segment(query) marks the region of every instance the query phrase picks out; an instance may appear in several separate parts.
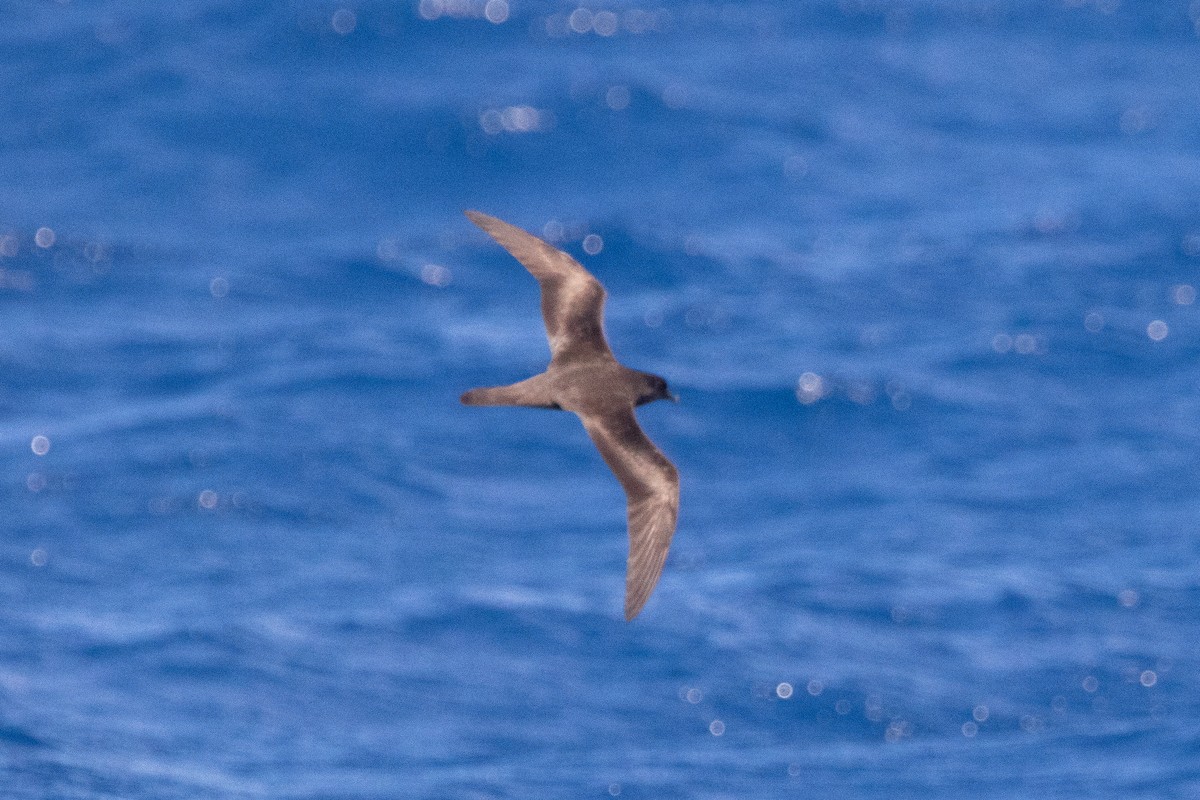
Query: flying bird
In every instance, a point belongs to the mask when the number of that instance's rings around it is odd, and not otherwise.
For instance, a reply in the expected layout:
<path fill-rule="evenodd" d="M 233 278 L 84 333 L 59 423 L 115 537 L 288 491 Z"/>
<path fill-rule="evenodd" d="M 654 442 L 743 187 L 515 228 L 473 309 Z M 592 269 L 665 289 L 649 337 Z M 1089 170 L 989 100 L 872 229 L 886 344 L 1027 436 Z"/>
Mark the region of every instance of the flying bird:
<path fill-rule="evenodd" d="M 550 364 L 544 373 L 507 386 L 476 388 L 461 395 L 462 404 L 477 406 L 519 406 L 563 410 L 577 414 L 596 447 L 626 492 L 629 544 L 624 611 L 627 622 L 640 612 L 658 583 L 676 525 L 679 502 L 679 479 L 677 469 L 642 431 L 634 413 L 635 407 L 660 399 L 677 400 L 662 377 L 622 366 L 613 355 L 603 331 L 603 309 L 606 293 L 601 283 L 568 254 L 517 227 L 476 211 L 465 211 L 467 216 L 501 245 L 537 279 L 541 290 L 541 308 L 551 350 Z"/>

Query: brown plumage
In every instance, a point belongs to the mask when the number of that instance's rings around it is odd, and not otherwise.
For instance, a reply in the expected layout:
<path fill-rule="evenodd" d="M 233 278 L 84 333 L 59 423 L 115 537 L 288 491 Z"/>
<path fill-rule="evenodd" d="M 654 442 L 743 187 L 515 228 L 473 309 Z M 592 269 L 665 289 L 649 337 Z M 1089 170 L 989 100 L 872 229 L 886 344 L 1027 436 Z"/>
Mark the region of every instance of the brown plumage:
<path fill-rule="evenodd" d="M 471 389 L 460 398 L 466 405 L 501 405 L 561 409 L 578 414 L 589 436 L 626 491 L 629 541 L 624 617 L 631 621 L 642 609 L 659 580 L 676 524 L 679 500 L 679 480 L 676 468 L 656 447 L 637 424 L 634 407 L 660 399 L 674 399 L 662 377 L 623 367 L 614 357 L 603 332 L 603 307 L 606 295 L 603 286 L 572 257 L 532 235 L 498 219 L 471 210 L 464 213 L 507 250 L 538 280 L 541 288 L 543 317 L 551 349 L 551 362 L 544 373 L 508 386 Z"/>

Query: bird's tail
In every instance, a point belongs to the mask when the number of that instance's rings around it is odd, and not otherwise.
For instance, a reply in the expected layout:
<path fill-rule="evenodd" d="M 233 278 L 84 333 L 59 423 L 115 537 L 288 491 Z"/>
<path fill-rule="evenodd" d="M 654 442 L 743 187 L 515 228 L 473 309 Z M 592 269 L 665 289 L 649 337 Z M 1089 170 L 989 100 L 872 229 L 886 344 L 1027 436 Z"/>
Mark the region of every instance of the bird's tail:
<path fill-rule="evenodd" d="M 544 373 L 529 379 L 507 386 L 474 388 L 464 393 L 460 399 L 464 405 L 477 406 L 518 406 L 557 409 L 561 407 L 553 400 L 548 381 Z"/>

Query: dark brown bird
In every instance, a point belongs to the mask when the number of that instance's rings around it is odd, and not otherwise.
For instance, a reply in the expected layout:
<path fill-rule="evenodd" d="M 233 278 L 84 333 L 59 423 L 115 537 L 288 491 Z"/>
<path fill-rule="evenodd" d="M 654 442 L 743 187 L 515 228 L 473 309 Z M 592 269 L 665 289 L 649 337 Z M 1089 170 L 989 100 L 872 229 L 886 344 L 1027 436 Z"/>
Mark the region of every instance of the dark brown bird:
<path fill-rule="evenodd" d="M 546 372 L 508 386 L 471 389 L 460 397 L 465 405 L 520 406 L 566 410 L 578 415 L 591 439 L 624 488 L 627 498 L 629 546 L 624 613 L 630 621 L 642 610 L 660 577 L 676 525 L 679 501 L 679 472 L 639 427 L 633 408 L 658 399 L 676 400 L 663 377 L 627 368 L 616 361 L 603 331 L 603 309 L 606 293 L 599 281 L 569 255 L 517 227 L 473 210 L 464 213 L 517 259 L 540 282 L 542 312 L 551 350 L 551 360 Z"/>

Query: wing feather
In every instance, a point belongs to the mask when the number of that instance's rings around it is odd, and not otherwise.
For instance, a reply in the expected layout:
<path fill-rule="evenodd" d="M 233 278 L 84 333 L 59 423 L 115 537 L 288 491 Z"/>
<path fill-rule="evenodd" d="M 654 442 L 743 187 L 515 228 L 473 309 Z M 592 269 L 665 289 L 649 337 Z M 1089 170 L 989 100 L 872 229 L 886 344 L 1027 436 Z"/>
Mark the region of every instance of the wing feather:
<path fill-rule="evenodd" d="M 629 542 L 626 584 L 625 617 L 630 621 L 641 611 L 659 581 L 676 525 L 679 505 L 679 480 L 677 470 L 645 434 L 638 424 L 632 408 L 608 414 L 581 416 L 585 429 L 626 492 Z"/>
<path fill-rule="evenodd" d="M 606 294 L 601 283 L 571 256 L 521 229 L 480 212 L 467 210 L 466 215 L 518 260 L 539 282 L 542 298 L 542 313 L 552 353 L 552 362 L 566 359 L 613 358 L 603 330 L 603 310 Z"/>

